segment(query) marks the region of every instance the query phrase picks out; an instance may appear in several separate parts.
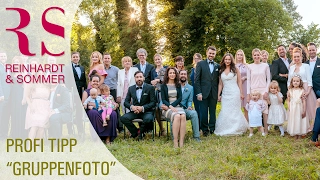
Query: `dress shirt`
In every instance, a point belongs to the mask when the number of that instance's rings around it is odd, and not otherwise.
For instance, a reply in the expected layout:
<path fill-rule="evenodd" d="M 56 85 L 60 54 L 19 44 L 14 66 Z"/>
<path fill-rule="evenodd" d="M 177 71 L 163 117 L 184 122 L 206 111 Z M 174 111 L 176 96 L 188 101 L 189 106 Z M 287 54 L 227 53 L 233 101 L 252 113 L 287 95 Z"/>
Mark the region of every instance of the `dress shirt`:
<path fill-rule="evenodd" d="M 211 60 L 207 60 L 207 61 L 209 64 L 210 73 L 212 73 L 214 69 L 214 60 L 210 61 Z"/>
<path fill-rule="evenodd" d="M 284 63 L 286 66 L 289 71 L 289 64 L 288 59 L 281 58 Z"/>
<path fill-rule="evenodd" d="M 141 99 L 143 84 L 140 89 L 139 86 L 136 85 L 136 95 L 139 103 L 140 103 L 140 99 Z"/>
<path fill-rule="evenodd" d="M 143 66 L 140 62 L 140 68 L 143 73 L 145 73 L 146 66 L 147 62 L 146 61 L 144 65 Z"/>
<path fill-rule="evenodd" d="M 310 58 L 310 62 L 309 62 L 311 73 L 312 76 L 314 69 L 316 63 L 317 57 L 316 57 L 313 59 Z"/>
<path fill-rule="evenodd" d="M 74 64 L 73 62 L 73 67 L 74 67 L 77 73 L 79 80 L 81 76 L 81 70 L 79 65 L 78 64 Z"/>
<path fill-rule="evenodd" d="M 118 75 L 119 68 L 112 65 L 111 64 L 109 68 L 105 68 L 105 69 L 108 74 L 109 75 L 105 78 L 104 83 L 105 84 L 109 86 L 110 90 L 114 90 L 117 89 Z"/>

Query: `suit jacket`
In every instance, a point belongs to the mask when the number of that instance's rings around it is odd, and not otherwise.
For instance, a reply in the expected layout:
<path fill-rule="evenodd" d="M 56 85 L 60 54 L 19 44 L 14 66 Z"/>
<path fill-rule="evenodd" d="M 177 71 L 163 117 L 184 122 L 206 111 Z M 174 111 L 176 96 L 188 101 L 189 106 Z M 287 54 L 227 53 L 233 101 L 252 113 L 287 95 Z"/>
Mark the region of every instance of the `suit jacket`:
<path fill-rule="evenodd" d="M 70 104 L 71 104 L 70 100 L 70 96 L 69 91 L 68 89 L 60 85 L 59 84 L 56 88 L 53 99 L 52 109 L 58 109 L 60 113 L 71 113 L 71 108 Z"/>
<path fill-rule="evenodd" d="M 315 93 L 319 90 L 320 90 L 320 58 L 317 57 L 317 58 L 314 69 L 312 76 L 312 79 L 313 89 Z M 309 60 L 304 63 L 309 64 L 310 64 L 310 61 Z M 318 95 L 317 98 L 320 98 Z"/>
<path fill-rule="evenodd" d="M 122 97 L 124 88 L 125 73 L 125 69 L 122 69 L 118 71 L 118 75 L 117 92 L 117 97 L 121 97 L 124 98 L 126 97 Z M 129 70 L 128 75 L 129 87 L 136 84 L 134 76 L 134 73 L 138 71 L 138 68 L 134 67 L 131 67 Z"/>
<path fill-rule="evenodd" d="M 199 61 L 197 64 L 196 68 L 195 87 L 195 91 L 196 95 L 202 93 L 202 96 L 205 100 L 209 95 L 211 91 L 212 94 L 214 99 L 217 99 L 218 97 L 218 89 L 219 77 L 219 73 L 220 65 L 215 62 L 214 64 L 214 68 L 212 74 L 210 71 L 209 64 L 206 59 L 205 61 Z"/>
<path fill-rule="evenodd" d="M 5 66 L 0 63 L 0 97 L 3 96 L 4 96 L 4 100 L 7 101 L 8 101 L 10 94 L 11 85 L 6 82 L 7 75 L 7 72 L 5 70 Z"/>
<path fill-rule="evenodd" d="M 144 74 L 145 80 L 144 82 L 150 84 L 151 84 L 151 72 L 153 68 L 154 70 L 154 66 L 148 63 L 147 62 Z M 138 68 L 141 72 L 140 63 L 139 63 L 134 66 L 134 67 Z"/>
<path fill-rule="evenodd" d="M 180 105 L 182 99 L 182 95 L 181 86 L 180 87 L 176 87 L 177 95 L 177 100 L 172 103 L 169 102 L 168 89 L 167 85 L 166 84 L 162 84 L 161 87 L 161 95 L 162 103 L 169 107 L 171 104 L 174 107 L 178 106 L 179 105 Z"/>
<path fill-rule="evenodd" d="M 193 97 L 193 87 L 191 85 L 187 84 L 186 84 L 184 88 L 184 91 L 182 93 L 182 99 L 181 104 L 183 107 L 183 108 L 187 109 L 188 107 L 192 107 Z"/>
<path fill-rule="evenodd" d="M 286 96 L 287 94 L 288 89 L 287 84 L 288 79 L 284 77 L 282 77 L 278 74 L 288 74 L 289 72 L 289 70 L 284 63 L 280 57 L 279 59 L 275 60 L 272 62 L 271 71 L 272 80 L 276 80 L 279 84 L 281 90 L 281 94 L 282 92 L 283 96 Z M 288 59 L 289 64 L 292 62 L 290 61 L 292 60 Z"/>
<path fill-rule="evenodd" d="M 80 78 L 79 78 L 75 68 L 72 64 L 71 62 L 72 71 L 73 69 L 73 74 L 75 81 L 78 93 L 79 93 L 80 99 L 81 99 L 83 91 L 86 89 L 87 89 L 87 85 L 85 73 L 85 68 L 82 66 L 80 66 L 81 74 Z"/>
<path fill-rule="evenodd" d="M 144 83 L 141 95 L 140 102 L 138 100 L 136 94 L 136 85 L 130 86 L 124 103 L 124 106 L 129 109 L 131 105 L 138 106 L 143 106 L 144 108 L 144 112 L 152 112 L 154 107 L 156 106 L 155 91 L 154 87 L 152 85 Z"/>

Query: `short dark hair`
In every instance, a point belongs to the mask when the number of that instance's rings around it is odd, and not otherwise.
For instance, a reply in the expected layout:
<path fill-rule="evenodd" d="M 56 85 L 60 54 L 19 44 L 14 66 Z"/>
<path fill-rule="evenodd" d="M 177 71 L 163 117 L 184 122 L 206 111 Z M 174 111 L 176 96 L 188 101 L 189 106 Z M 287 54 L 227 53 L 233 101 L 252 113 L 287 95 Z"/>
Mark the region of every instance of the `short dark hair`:
<path fill-rule="evenodd" d="M 137 74 L 142 73 L 143 75 L 143 72 L 139 70 L 140 71 L 136 71 L 134 74 L 134 78 Z"/>
<path fill-rule="evenodd" d="M 215 46 L 209 46 L 207 49 L 207 51 L 212 50 L 216 51 L 216 50 Z"/>
<path fill-rule="evenodd" d="M 112 56 L 111 55 L 111 54 L 107 52 L 106 51 L 103 55 L 103 56 L 108 55 Z"/>
<path fill-rule="evenodd" d="M 179 71 L 179 75 L 182 71 L 184 71 L 188 74 L 187 70 L 183 69 Z"/>
<path fill-rule="evenodd" d="M 307 45 L 307 47 L 312 46 L 312 45 L 316 47 L 314 48 L 317 48 L 316 44 L 313 42 L 309 42 Z"/>
<path fill-rule="evenodd" d="M 78 52 L 73 52 L 72 51 L 71 56 L 75 54 L 78 54 L 80 57 L 80 53 Z"/>
<path fill-rule="evenodd" d="M 286 49 L 285 45 L 281 44 L 277 46 L 277 49 L 282 46 L 283 47 Z"/>

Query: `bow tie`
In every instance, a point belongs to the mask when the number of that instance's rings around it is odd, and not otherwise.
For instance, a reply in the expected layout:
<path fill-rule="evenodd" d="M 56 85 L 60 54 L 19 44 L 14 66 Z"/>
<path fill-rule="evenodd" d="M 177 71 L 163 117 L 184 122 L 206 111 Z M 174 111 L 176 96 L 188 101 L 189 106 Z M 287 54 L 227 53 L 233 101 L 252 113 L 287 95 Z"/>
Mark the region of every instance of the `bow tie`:
<path fill-rule="evenodd" d="M 214 64 L 214 62 L 213 61 L 209 61 L 209 64 Z"/>
<path fill-rule="evenodd" d="M 80 65 L 74 65 L 74 67 L 80 67 Z"/>
<path fill-rule="evenodd" d="M 135 90 L 142 89 L 142 88 L 143 87 L 139 86 L 135 88 L 137 89 Z"/>

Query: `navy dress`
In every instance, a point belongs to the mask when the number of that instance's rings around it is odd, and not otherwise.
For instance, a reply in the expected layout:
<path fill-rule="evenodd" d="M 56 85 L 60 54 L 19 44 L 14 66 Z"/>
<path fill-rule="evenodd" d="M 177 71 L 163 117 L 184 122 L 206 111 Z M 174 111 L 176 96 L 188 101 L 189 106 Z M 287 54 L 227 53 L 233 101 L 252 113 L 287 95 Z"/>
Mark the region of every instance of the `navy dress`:
<path fill-rule="evenodd" d="M 92 109 L 86 111 L 88 117 L 91 123 L 93 128 L 96 132 L 98 136 L 102 139 L 104 139 L 108 136 L 110 136 L 110 142 L 112 142 L 117 136 L 117 129 L 116 131 L 118 121 L 117 119 L 117 115 L 116 111 L 112 111 L 111 116 L 110 114 L 110 119 L 107 126 L 103 126 L 103 122 L 102 118 L 100 114 L 97 110 Z M 86 89 L 85 91 L 87 92 L 88 96 L 90 96 L 90 89 Z"/>

